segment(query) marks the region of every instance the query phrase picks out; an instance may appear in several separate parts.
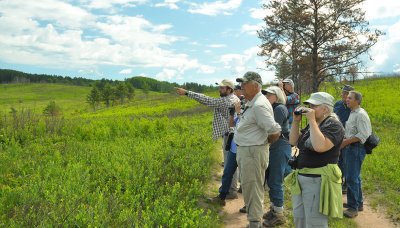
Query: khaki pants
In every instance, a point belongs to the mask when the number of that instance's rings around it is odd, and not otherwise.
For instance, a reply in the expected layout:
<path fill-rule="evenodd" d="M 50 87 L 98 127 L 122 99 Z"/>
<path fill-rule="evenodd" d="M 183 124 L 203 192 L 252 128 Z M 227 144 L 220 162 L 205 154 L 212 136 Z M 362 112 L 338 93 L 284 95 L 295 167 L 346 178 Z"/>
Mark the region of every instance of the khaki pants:
<path fill-rule="evenodd" d="M 230 192 L 238 191 L 238 170 L 236 170 L 233 176 L 231 185 L 229 191 Z M 225 150 L 225 147 L 227 143 L 228 138 L 229 137 L 224 135 L 223 138 L 222 151 L 223 149 L 224 167 L 227 163 L 227 156 L 228 158 L 229 151 Z"/>
<path fill-rule="evenodd" d="M 269 158 L 269 145 L 261 145 L 259 146 L 241 146 L 237 147 L 237 159 L 238 165 L 240 169 L 240 177 L 242 189 L 242 193 L 248 213 L 247 218 L 249 222 L 262 222 L 264 198 L 265 191 L 263 186 L 265 178 L 265 172 L 268 166 Z"/>

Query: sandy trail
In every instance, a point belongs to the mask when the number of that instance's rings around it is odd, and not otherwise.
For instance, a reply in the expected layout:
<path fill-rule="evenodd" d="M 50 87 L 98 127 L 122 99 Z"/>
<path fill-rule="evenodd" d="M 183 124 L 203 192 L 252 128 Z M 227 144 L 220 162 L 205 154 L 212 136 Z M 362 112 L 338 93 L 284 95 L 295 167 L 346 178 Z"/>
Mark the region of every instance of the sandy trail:
<path fill-rule="evenodd" d="M 368 198 L 364 196 L 364 211 L 358 213 L 358 217 L 354 218 L 360 228 L 393 228 L 400 227 L 400 225 L 394 223 L 389 219 L 385 217 L 385 212 L 381 207 L 376 211 L 370 207 L 368 202 Z M 246 214 L 238 212 L 244 205 L 242 194 L 238 194 L 239 198 L 232 200 L 226 200 L 226 205 L 221 213 L 224 219 L 223 222 L 224 226 L 228 228 L 242 228 L 248 225 Z M 215 186 L 219 187 L 221 184 L 221 180 L 220 178 L 214 181 Z M 223 172 L 222 166 L 218 176 L 221 177 Z M 343 195 L 343 202 L 347 202 L 346 195 Z M 265 211 L 268 207 L 264 207 Z"/>

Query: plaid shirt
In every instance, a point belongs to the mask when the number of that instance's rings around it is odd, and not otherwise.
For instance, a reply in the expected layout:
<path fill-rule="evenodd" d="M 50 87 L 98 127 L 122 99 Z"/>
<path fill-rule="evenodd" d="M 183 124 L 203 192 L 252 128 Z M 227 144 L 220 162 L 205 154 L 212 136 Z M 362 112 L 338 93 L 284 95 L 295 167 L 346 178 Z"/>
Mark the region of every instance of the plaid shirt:
<path fill-rule="evenodd" d="M 214 108 L 213 125 L 212 127 L 213 131 L 213 141 L 221 137 L 229 131 L 228 123 L 229 113 L 229 109 L 233 104 L 235 102 L 240 102 L 239 98 L 237 98 L 233 93 L 225 97 L 214 98 L 201 94 L 189 91 L 188 92 L 188 97 L 199 102 L 200 103 L 208 106 Z"/>

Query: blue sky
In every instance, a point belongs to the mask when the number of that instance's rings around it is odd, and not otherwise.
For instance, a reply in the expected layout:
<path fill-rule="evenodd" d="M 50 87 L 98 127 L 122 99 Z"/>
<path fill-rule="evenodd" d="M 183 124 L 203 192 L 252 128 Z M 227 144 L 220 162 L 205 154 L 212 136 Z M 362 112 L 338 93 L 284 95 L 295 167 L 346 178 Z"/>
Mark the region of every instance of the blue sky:
<path fill-rule="evenodd" d="M 188 0 L 42 0 L 0 0 L 0 68 L 18 70 L 30 73 L 39 73 L 96 79 L 106 78 L 118 80 L 140 75 L 166 81 L 182 83 L 187 82 L 197 82 L 203 84 L 212 84 L 225 78 L 233 79 L 250 70 L 260 72 L 265 83 L 274 80 L 274 72 L 265 70 L 263 58 L 258 56 L 260 41 L 255 32 L 263 25 L 262 18 L 268 13 L 260 8 L 265 0 L 254 1 L 234 0 L 206 0 L 202 1 Z M 366 62 L 369 71 L 378 72 L 400 72 L 400 0 L 367 0 L 363 6 L 372 28 L 378 28 L 387 33 L 371 50 L 373 61 Z"/>

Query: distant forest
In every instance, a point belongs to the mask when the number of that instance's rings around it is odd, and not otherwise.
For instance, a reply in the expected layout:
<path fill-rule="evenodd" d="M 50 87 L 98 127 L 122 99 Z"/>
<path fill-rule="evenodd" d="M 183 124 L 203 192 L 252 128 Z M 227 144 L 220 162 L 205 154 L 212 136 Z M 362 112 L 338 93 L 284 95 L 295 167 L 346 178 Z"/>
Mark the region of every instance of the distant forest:
<path fill-rule="evenodd" d="M 0 69 L 0 84 L 23 83 L 55 83 L 72 85 L 85 86 L 94 86 L 99 83 L 104 84 L 110 84 L 115 87 L 120 81 L 115 81 L 108 79 L 103 78 L 100 80 L 95 80 L 79 77 L 60 76 L 54 75 L 38 74 L 34 74 L 26 73 L 14 70 L 6 69 Z M 144 89 L 159 92 L 167 93 L 171 92 L 173 87 L 183 87 L 189 90 L 197 92 L 203 92 L 216 91 L 216 87 L 212 85 L 209 86 L 191 82 L 180 85 L 176 83 L 172 83 L 164 81 L 159 81 L 155 79 L 139 76 L 129 78 L 125 79 L 125 82 L 130 84 L 134 87 L 140 89 Z"/>

